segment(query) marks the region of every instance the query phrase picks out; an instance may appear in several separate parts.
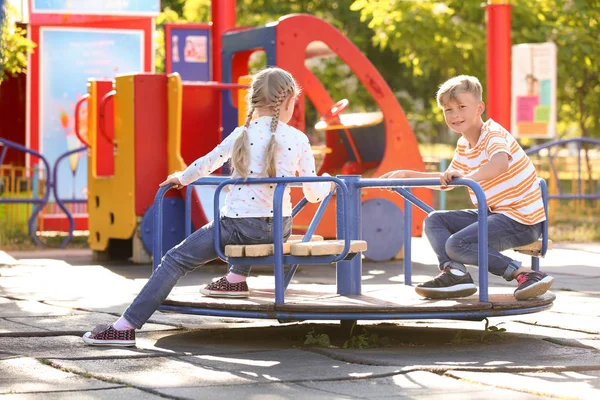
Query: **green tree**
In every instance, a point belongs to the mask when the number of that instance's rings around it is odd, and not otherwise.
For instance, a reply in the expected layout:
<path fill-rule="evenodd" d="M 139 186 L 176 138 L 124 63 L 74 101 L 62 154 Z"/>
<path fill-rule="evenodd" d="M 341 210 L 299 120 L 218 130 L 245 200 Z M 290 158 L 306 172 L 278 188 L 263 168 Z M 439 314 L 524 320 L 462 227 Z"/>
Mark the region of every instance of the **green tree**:
<path fill-rule="evenodd" d="M 160 73 L 165 71 L 165 44 L 164 27 L 165 23 L 186 22 L 206 22 L 210 21 L 210 8 L 211 0 L 162 0 L 161 5 L 161 12 L 156 19 L 156 31 L 154 39 L 156 44 L 155 57 L 155 65 L 156 71 Z"/>
<path fill-rule="evenodd" d="M 375 33 L 372 39 L 374 44 L 397 52 L 399 62 L 407 68 L 411 75 L 402 77 L 413 81 L 414 89 L 410 92 L 413 97 L 431 105 L 424 110 L 424 118 L 441 121 L 441 115 L 432 99 L 438 84 L 454 74 L 463 73 L 475 75 L 485 82 L 485 57 L 486 53 L 485 10 L 479 2 L 456 0 L 409 2 L 390 0 L 371 1 L 365 0 L 355 0 L 351 9 L 361 12 L 362 19 Z M 558 107 L 559 128 L 562 135 L 580 135 L 600 137 L 600 124 L 597 117 L 600 112 L 600 59 L 600 4 L 598 0 L 521 0 L 512 6 L 512 43 L 523 43 L 553 41 L 558 45 Z"/>
<path fill-rule="evenodd" d="M 22 28 L 17 26 L 13 20 L 16 11 L 6 3 L 0 3 L 0 29 L 1 33 L 0 38 L 0 83 L 11 75 L 26 72 L 28 54 L 35 48 L 35 44 L 26 37 L 26 31 Z"/>

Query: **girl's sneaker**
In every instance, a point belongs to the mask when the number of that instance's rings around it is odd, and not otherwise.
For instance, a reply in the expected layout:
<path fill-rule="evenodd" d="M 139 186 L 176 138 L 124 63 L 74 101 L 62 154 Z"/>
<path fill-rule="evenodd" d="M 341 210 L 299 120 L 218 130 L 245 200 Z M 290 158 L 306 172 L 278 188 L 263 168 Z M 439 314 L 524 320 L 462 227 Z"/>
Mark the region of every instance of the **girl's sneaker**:
<path fill-rule="evenodd" d="M 229 282 L 226 277 L 223 277 L 218 280 L 211 283 L 204 288 L 200 289 L 200 293 L 206 296 L 211 297 L 236 298 L 247 298 L 249 295 L 249 291 L 248 286 L 246 282 L 232 283 Z"/>
<path fill-rule="evenodd" d="M 135 329 L 127 330 L 117 330 L 111 325 L 99 325 L 90 332 L 85 333 L 82 338 L 86 344 L 96 346 L 125 346 L 123 347 L 135 346 Z"/>
<path fill-rule="evenodd" d="M 554 281 L 554 278 L 540 271 L 535 271 L 527 273 L 523 273 L 517 276 L 518 288 L 515 290 L 514 295 L 517 300 L 525 300 L 539 296 L 545 293 L 552 285 Z"/>

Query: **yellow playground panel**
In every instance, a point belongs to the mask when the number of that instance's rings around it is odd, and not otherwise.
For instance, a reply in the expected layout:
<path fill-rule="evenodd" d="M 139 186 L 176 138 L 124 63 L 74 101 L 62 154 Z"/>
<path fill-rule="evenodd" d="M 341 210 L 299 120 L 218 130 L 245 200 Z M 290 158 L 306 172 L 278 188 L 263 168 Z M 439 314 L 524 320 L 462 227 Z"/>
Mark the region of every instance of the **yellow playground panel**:
<path fill-rule="evenodd" d="M 136 220 L 134 204 L 134 155 L 133 116 L 134 97 L 133 82 L 133 75 L 118 76 L 115 80 L 116 93 L 114 100 L 115 123 L 114 138 L 114 168 L 115 172 L 113 176 L 98 176 L 97 171 L 98 160 L 97 143 L 105 138 L 99 138 L 98 125 L 98 107 L 97 82 L 90 80 L 88 85 L 89 97 L 88 137 L 91 147 L 88 174 L 88 202 L 89 228 L 90 234 L 88 242 L 93 250 L 102 251 L 107 249 L 110 238 L 121 239 L 128 239 L 132 237 L 136 228 Z"/>

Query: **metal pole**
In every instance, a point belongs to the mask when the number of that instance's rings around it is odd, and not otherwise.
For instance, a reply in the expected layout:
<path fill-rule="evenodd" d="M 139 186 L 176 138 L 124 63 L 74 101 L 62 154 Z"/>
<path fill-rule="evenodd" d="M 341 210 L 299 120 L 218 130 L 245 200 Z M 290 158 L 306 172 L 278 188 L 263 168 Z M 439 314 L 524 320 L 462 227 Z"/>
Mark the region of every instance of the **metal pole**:
<path fill-rule="evenodd" d="M 438 210 L 446 210 L 446 191 L 440 189 L 439 194 L 439 199 Z M 440 160 L 440 167 L 439 165 L 440 171 L 441 173 L 445 172 L 448 167 L 448 161 L 445 157 Z"/>
<path fill-rule="evenodd" d="M 346 176 L 339 176 L 346 184 L 348 188 L 348 194 L 346 198 L 347 204 L 347 213 L 345 217 L 348 222 L 348 231 L 345 231 L 344 227 L 341 222 L 344 220 L 343 209 L 344 211 L 342 196 L 336 196 L 337 230 L 337 235 L 338 239 L 348 237 L 353 240 L 360 240 L 362 227 L 361 220 L 361 189 L 355 185 L 360 180 L 360 176 L 356 175 L 348 175 Z M 350 260 L 339 261 L 336 266 L 337 278 L 337 293 L 344 295 L 361 295 L 362 263 L 362 257 L 359 255 Z"/>
<path fill-rule="evenodd" d="M 509 0 L 489 0 L 486 8 L 487 30 L 487 58 L 486 62 L 487 100 L 487 116 L 493 119 L 504 127 L 510 129 L 511 83 L 511 5 Z"/>
<path fill-rule="evenodd" d="M 236 26 L 236 0 L 213 0 L 211 6 L 211 11 L 212 27 L 211 31 L 212 47 L 212 55 L 213 59 L 212 66 L 212 81 L 222 82 L 222 60 L 221 56 L 222 40 L 222 35 L 228 30 Z"/>
<path fill-rule="evenodd" d="M 273 231 L 274 245 L 274 264 L 275 286 L 275 304 L 284 304 L 284 294 L 285 290 L 284 277 L 283 252 L 283 247 L 282 243 L 283 237 L 283 228 L 282 223 L 283 219 L 282 212 L 282 206 L 283 196 L 287 185 L 283 183 L 278 183 L 275 189 L 274 196 Z"/>
<path fill-rule="evenodd" d="M 406 197 L 404 200 L 404 228 L 405 232 L 404 243 L 404 277 L 405 285 L 412 285 L 412 258 L 411 251 L 412 229 L 412 204 Z M 405 189 L 410 191 L 410 188 Z"/>

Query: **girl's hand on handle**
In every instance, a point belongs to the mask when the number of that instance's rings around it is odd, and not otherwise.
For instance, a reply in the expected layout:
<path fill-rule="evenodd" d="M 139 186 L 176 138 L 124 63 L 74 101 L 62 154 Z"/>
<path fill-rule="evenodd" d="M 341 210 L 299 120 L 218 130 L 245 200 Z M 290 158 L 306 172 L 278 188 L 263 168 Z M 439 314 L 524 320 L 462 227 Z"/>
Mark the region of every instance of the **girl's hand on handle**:
<path fill-rule="evenodd" d="M 410 171 L 400 170 L 396 170 L 394 171 L 390 171 L 379 177 L 379 179 L 396 179 L 409 178 L 409 174 L 407 173 Z"/>
<path fill-rule="evenodd" d="M 180 173 L 176 173 L 169 175 L 166 180 L 162 182 L 159 186 L 161 187 L 166 185 L 173 184 L 176 189 L 180 189 L 184 187 L 181 182 L 180 179 Z"/>
<path fill-rule="evenodd" d="M 408 171 L 402 170 L 396 170 L 394 171 L 390 171 L 380 176 L 379 179 L 397 179 L 408 178 L 409 176 Z M 393 192 L 394 189 L 389 187 L 380 187 L 379 189 Z"/>

